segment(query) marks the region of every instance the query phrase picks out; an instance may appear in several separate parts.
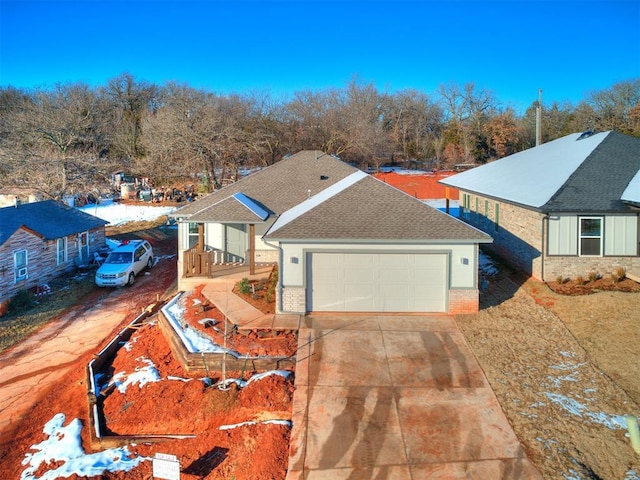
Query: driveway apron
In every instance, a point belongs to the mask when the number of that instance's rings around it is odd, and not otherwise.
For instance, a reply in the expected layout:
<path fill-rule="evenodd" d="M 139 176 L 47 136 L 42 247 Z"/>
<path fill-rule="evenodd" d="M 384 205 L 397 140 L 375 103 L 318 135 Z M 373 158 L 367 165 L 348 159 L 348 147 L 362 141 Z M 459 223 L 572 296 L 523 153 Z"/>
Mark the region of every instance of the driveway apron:
<path fill-rule="evenodd" d="M 296 373 L 296 391 L 293 404 L 293 425 L 287 479 L 454 479 L 458 478 L 497 479 L 541 479 L 540 475 L 527 458 L 483 373 L 452 317 L 439 316 L 331 316 L 305 316 L 300 326 Z"/>

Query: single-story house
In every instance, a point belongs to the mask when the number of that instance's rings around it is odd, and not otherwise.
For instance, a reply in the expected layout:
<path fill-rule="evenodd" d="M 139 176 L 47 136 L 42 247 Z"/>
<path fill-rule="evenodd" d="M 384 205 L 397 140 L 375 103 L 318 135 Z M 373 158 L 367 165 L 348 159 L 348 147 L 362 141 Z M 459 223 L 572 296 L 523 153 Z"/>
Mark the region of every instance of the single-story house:
<path fill-rule="evenodd" d="M 47 282 L 63 273 L 74 269 L 78 263 L 86 263 L 100 248 L 105 246 L 105 226 L 108 222 L 52 200 L 43 201 L 0 208 L 0 313 L 4 313 L 8 300 L 21 290 L 30 288 Z"/>
<path fill-rule="evenodd" d="M 640 228 L 640 139 L 611 131 L 598 133 L 588 132 L 572 134 L 442 180 L 441 183 L 460 189 L 460 215 L 463 220 L 492 235 L 494 239 L 491 249 L 536 278 L 548 281 L 564 278 L 588 277 L 593 272 L 603 276 L 623 268 L 630 274 L 640 272 L 639 242 Z"/>
<path fill-rule="evenodd" d="M 328 154 L 318 151 L 302 151 L 189 204 L 172 214 L 179 224 L 178 270 L 180 278 L 211 275 L 210 265 L 217 263 L 277 264 L 279 271 L 276 295 L 278 313 L 339 312 L 472 312 L 478 310 L 478 244 L 492 241 L 490 236 L 409 196 Z"/>

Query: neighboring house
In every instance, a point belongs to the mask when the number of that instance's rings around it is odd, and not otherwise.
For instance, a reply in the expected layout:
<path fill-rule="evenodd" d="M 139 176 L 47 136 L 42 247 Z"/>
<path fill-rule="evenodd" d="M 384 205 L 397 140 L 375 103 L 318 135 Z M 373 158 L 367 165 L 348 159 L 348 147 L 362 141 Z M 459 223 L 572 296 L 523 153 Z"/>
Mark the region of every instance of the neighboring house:
<path fill-rule="evenodd" d="M 105 226 L 108 222 L 52 200 L 48 200 L 9 207 L 0 208 L 0 313 L 3 313 L 3 308 L 11 297 L 21 290 L 40 285 L 63 273 L 74 269 L 78 263 L 86 263 L 96 251 L 105 245 Z"/>
<path fill-rule="evenodd" d="M 640 139 L 610 131 L 599 133 L 575 133 L 445 179 L 441 183 L 461 189 L 460 215 L 467 222 L 492 235 L 495 241 L 491 247 L 499 254 L 535 277 L 547 281 L 563 278 L 587 277 L 592 271 L 603 276 L 622 267 L 630 274 L 640 272 L 639 242 L 640 184 Z"/>
<path fill-rule="evenodd" d="M 279 282 L 276 292 L 278 313 L 303 313 L 324 311 L 381 312 L 472 312 L 478 310 L 478 244 L 492 241 L 489 236 L 320 151 L 303 151 L 196 201 L 172 214 L 179 222 L 179 274 L 180 278 L 211 275 L 210 265 L 217 263 L 278 263 Z"/>

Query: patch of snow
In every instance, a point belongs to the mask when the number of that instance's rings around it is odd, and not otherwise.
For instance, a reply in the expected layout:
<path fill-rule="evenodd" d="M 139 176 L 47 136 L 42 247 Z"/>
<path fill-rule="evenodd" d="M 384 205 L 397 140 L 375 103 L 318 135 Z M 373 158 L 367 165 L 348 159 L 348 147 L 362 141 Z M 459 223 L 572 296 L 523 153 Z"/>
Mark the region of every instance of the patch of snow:
<path fill-rule="evenodd" d="M 167 380 L 182 381 L 182 382 L 187 383 L 193 380 L 192 378 L 185 378 L 174 376 L 167 376 Z"/>
<path fill-rule="evenodd" d="M 559 388 L 562 382 L 568 381 L 569 382 L 577 382 L 579 381 L 577 377 L 578 373 L 579 372 L 574 372 L 573 374 L 556 377 L 551 376 L 547 376 L 547 379 L 554 387 Z"/>
<path fill-rule="evenodd" d="M 592 421 L 603 425 L 610 429 L 627 429 L 626 420 L 624 416 L 618 415 L 610 415 L 603 412 L 592 412 L 588 410 L 586 406 L 575 400 L 560 394 L 557 394 L 545 392 L 545 394 L 549 400 L 562 408 L 571 414 L 581 418 L 586 418 Z"/>
<path fill-rule="evenodd" d="M 446 199 L 430 199 L 422 201 L 426 204 L 442 212 L 446 213 Z M 458 219 L 460 215 L 460 210 L 459 201 L 455 200 L 450 200 L 449 206 L 449 210 L 448 214 Z"/>
<path fill-rule="evenodd" d="M 235 383 L 239 388 L 243 388 L 252 382 L 261 380 L 269 376 L 278 375 L 287 378 L 291 375 L 292 371 L 282 370 L 273 370 L 252 376 L 247 382 L 241 379 L 228 379 L 220 384 L 226 387 L 232 383 Z"/>
<path fill-rule="evenodd" d="M 73 475 L 80 477 L 88 477 L 101 476 L 106 472 L 130 471 L 141 463 L 150 459 L 143 457 L 132 457 L 127 447 L 115 448 L 90 454 L 84 453 L 80 434 L 83 426 L 78 418 L 74 419 L 65 428 L 64 423 L 66 418 L 64 414 L 58 413 L 44 426 L 43 431 L 49 438 L 38 444 L 30 446 L 36 453 L 27 453 L 21 464 L 27 466 L 20 476 L 20 480 L 53 480 L 59 478 L 67 478 Z M 36 478 L 35 474 L 42 465 L 51 462 L 63 462 L 62 464 Z"/>
<path fill-rule="evenodd" d="M 90 204 L 77 209 L 97 217 L 109 222 L 110 225 L 115 226 L 134 221 L 147 221 L 154 220 L 162 216 L 167 215 L 175 211 L 178 207 L 157 207 L 145 205 L 136 205 L 116 203 L 111 199 L 103 200 L 98 204 Z"/>
<path fill-rule="evenodd" d="M 182 324 L 183 322 L 184 307 L 181 303 L 181 295 L 176 295 L 162 310 L 172 327 L 176 332 L 187 350 L 191 353 L 226 353 L 238 358 L 242 356 L 239 353 L 230 349 L 225 349 L 216 343 L 210 338 L 199 331 Z"/>
<path fill-rule="evenodd" d="M 558 365 L 554 365 L 550 366 L 551 369 L 562 370 L 572 370 L 580 367 L 586 365 L 586 362 L 576 364 L 562 363 Z"/>
<path fill-rule="evenodd" d="M 151 360 L 143 357 L 138 357 L 137 360 L 147 365 L 146 366 L 140 367 L 136 367 L 134 373 L 118 372 L 113 377 L 112 382 L 118 389 L 121 393 L 125 393 L 128 387 L 137 384 L 141 389 L 145 384 L 160 381 L 161 378 L 157 369 Z"/>
<path fill-rule="evenodd" d="M 500 272 L 494 264 L 492 260 L 488 255 L 481 251 L 480 250 L 478 260 L 478 266 L 480 273 L 489 276 L 493 276 Z"/>
<path fill-rule="evenodd" d="M 134 345 L 137 341 L 138 337 L 134 337 L 124 344 L 124 349 L 128 352 L 130 352 Z"/>

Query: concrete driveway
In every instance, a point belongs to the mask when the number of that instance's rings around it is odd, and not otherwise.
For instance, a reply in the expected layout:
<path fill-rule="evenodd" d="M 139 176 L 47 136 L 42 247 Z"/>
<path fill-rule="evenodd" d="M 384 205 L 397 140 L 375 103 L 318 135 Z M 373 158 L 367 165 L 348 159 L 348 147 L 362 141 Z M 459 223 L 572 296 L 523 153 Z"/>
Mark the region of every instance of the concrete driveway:
<path fill-rule="evenodd" d="M 300 328 L 288 480 L 345 479 L 541 479 L 540 475 L 527 458 L 484 375 L 452 317 L 444 316 L 309 316 L 303 318 Z"/>

